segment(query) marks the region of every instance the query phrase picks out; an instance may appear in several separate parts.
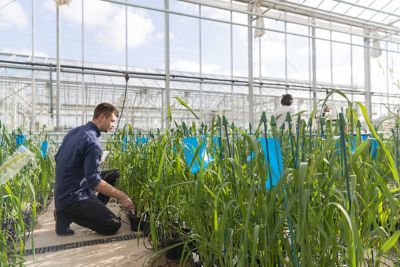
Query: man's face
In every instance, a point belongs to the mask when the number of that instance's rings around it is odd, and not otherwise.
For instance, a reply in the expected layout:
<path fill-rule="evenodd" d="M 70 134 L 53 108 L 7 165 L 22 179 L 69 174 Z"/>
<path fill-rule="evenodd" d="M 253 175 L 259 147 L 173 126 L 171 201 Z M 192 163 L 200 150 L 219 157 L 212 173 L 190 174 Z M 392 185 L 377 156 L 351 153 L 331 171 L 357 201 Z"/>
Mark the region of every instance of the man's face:
<path fill-rule="evenodd" d="M 113 112 L 108 118 L 105 114 L 101 114 L 100 116 L 101 122 L 101 126 L 100 130 L 103 132 L 108 132 L 112 129 L 113 129 L 117 120 L 117 118 L 115 114 Z"/>

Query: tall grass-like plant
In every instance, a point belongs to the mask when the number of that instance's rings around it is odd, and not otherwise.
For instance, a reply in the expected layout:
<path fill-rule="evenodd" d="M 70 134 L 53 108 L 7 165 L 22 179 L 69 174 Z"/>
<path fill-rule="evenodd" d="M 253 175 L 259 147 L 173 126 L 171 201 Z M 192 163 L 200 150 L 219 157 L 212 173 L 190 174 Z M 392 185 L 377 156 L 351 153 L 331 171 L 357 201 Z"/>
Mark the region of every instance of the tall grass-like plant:
<path fill-rule="evenodd" d="M 142 147 L 129 146 L 124 153 L 117 144 L 111 162 L 123 169 L 126 174 L 120 182 L 121 189 L 131 192 L 136 203 L 147 203 L 142 212 L 147 211 L 151 221 L 151 239 L 155 253 L 167 252 L 171 247 L 167 240 L 173 238 L 179 241 L 175 246 L 182 247 L 184 251 L 180 257 L 180 264 L 187 262 L 191 252 L 196 251 L 203 266 L 379 266 L 390 256 L 394 257 L 392 247 L 397 247 L 399 210 L 397 167 L 393 158 L 396 149 L 389 146 L 396 139 L 379 136 L 369 121 L 364 107 L 358 103 L 373 136 L 379 144 L 376 159 L 371 152 L 373 140 L 362 141 L 359 119 L 353 105 L 341 91 L 332 91 L 327 98 L 336 93 L 348 100 L 348 107 L 336 118 L 325 118 L 318 110 L 311 111 L 312 117 L 306 123 L 305 119 L 288 117 L 289 129 L 277 128 L 274 118 L 261 118 L 260 127 L 250 133 L 237 128 L 225 118 L 216 117 L 210 126 L 172 123 L 171 127 L 148 144 Z M 277 184 L 267 189 L 265 185 L 271 170 L 260 143 L 256 141 L 258 137 L 273 137 L 280 141 L 284 163 L 284 169 Z M 188 136 L 198 136 L 199 143 L 206 142 L 207 148 L 215 160 L 194 174 L 184 159 L 183 139 Z M 117 133 L 115 144 L 119 142 L 125 133 Z M 195 114 L 181 99 L 182 105 Z M 195 157 L 201 161 L 201 155 L 195 152 Z M 146 193 L 141 192 L 146 187 Z"/>
<path fill-rule="evenodd" d="M 51 195 L 52 187 L 54 180 L 54 164 L 49 153 L 46 158 L 41 154 L 38 148 L 40 141 L 42 141 L 44 133 L 37 136 L 29 136 L 23 145 L 17 148 L 16 139 L 17 132 L 9 132 L 4 126 L 0 124 L 1 140 L 2 151 L 1 155 L 0 170 L 1 181 L 0 188 L 0 219 L 1 223 L 0 232 L 0 264 L 3 266 L 14 266 L 23 264 L 25 249 L 25 242 L 28 236 L 33 229 L 36 221 L 38 207 L 41 210 L 46 207 L 47 201 Z M 23 134 L 19 130 L 17 134 Z M 17 149 L 22 152 L 16 152 Z"/>

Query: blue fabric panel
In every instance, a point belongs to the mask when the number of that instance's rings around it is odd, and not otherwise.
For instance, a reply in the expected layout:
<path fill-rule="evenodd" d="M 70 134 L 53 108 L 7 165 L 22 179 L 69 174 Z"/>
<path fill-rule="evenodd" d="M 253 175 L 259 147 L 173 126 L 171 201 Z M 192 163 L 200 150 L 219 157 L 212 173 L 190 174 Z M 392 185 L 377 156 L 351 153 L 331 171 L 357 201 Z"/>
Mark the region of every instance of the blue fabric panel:
<path fill-rule="evenodd" d="M 184 147 L 184 155 L 186 163 L 189 167 L 192 174 L 199 172 L 202 169 L 207 168 L 208 164 L 214 159 L 211 157 L 209 157 L 206 151 L 206 145 L 203 141 L 199 149 L 199 144 L 198 141 L 196 137 L 187 137 L 183 139 Z M 199 150 L 196 159 L 193 161 L 197 148 Z"/>
<path fill-rule="evenodd" d="M 377 153 L 377 149 L 379 146 L 379 144 L 377 140 L 373 138 L 368 138 L 369 141 L 370 139 L 372 143 L 371 145 L 371 149 L 370 151 L 372 159 L 376 159 Z"/>
<path fill-rule="evenodd" d="M 281 147 L 278 139 L 272 138 L 268 138 L 267 143 L 268 141 L 268 152 L 267 151 L 267 146 L 266 139 L 264 138 L 257 138 L 257 140 L 261 142 L 263 151 L 267 165 L 268 167 L 269 165 L 269 170 L 268 175 L 271 174 L 271 178 L 269 176 L 266 182 L 266 188 L 269 189 L 271 188 L 271 184 L 272 182 L 272 187 L 276 185 L 278 182 L 283 171 L 283 163 Z M 269 161 L 268 163 L 268 159 L 269 157 Z M 267 158 L 267 152 L 268 156 Z"/>
<path fill-rule="evenodd" d="M 366 139 L 368 138 L 370 134 L 361 134 L 361 137 L 362 141 L 368 140 Z"/>
<path fill-rule="evenodd" d="M 357 146 L 356 143 L 356 136 L 355 134 L 351 140 L 351 153 L 354 154 Z M 367 139 L 369 136 L 369 134 L 361 134 L 361 140 L 363 141 L 367 140 Z"/>
<path fill-rule="evenodd" d="M 205 149 L 203 153 L 204 153 L 203 156 L 204 161 L 207 162 L 207 165 L 208 167 L 208 163 L 214 161 L 214 158 L 210 155 L 208 153 L 206 149 Z M 207 141 L 207 135 L 202 135 L 202 140 L 204 148 L 206 147 Z"/>
<path fill-rule="evenodd" d="M 251 151 L 250 155 L 247 156 L 246 160 L 248 161 L 252 161 L 255 157 L 256 155 L 254 151 Z"/>
<path fill-rule="evenodd" d="M 356 136 L 352 136 L 354 137 L 351 137 L 351 153 L 354 154 L 357 146 L 357 141 L 356 143 L 357 139 L 356 141 Z"/>
<path fill-rule="evenodd" d="M 46 158 L 47 153 L 48 149 L 48 142 L 49 141 L 45 140 L 41 143 L 41 149 L 40 147 L 41 154 L 43 158 Z"/>
<path fill-rule="evenodd" d="M 122 150 L 124 153 L 127 149 L 128 143 L 128 137 L 126 136 L 124 136 L 122 142 Z"/>
<path fill-rule="evenodd" d="M 217 146 L 220 150 L 221 148 L 221 138 L 219 136 L 215 136 L 215 134 L 212 138 L 212 152 L 214 153 L 216 152 L 216 148 Z"/>
<path fill-rule="evenodd" d="M 146 144 L 148 143 L 148 138 L 146 137 L 138 137 L 140 136 L 136 137 L 135 143 L 139 145 Z"/>
<path fill-rule="evenodd" d="M 25 136 L 20 134 L 17 134 L 16 137 L 16 142 L 17 146 L 21 146 L 20 145 L 24 144 L 25 140 Z"/>

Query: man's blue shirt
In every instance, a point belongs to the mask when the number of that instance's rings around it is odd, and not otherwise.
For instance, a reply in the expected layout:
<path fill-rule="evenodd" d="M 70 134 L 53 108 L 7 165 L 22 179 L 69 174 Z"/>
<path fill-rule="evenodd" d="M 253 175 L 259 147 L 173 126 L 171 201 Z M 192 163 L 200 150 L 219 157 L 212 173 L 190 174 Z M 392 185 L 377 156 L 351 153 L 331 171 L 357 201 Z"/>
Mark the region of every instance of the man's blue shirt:
<path fill-rule="evenodd" d="M 100 137 L 100 131 L 94 123 L 88 122 L 87 124 L 73 129 L 67 133 L 58 151 L 55 156 L 56 164 L 55 200 L 56 210 L 61 210 L 73 202 L 85 200 L 95 193 L 94 189 L 101 180 L 100 175 L 100 162 L 102 151 L 98 138 Z"/>

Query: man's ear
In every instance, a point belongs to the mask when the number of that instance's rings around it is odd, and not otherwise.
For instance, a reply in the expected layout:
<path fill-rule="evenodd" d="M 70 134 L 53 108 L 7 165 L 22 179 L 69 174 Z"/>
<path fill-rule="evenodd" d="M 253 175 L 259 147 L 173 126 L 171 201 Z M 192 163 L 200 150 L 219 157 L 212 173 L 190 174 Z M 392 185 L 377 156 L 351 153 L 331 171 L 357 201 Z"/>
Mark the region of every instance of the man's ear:
<path fill-rule="evenodd" d="M 100 114 L 99 119 L 102 121 L 106 120 L 106 115 L 104 114 Z"/>

